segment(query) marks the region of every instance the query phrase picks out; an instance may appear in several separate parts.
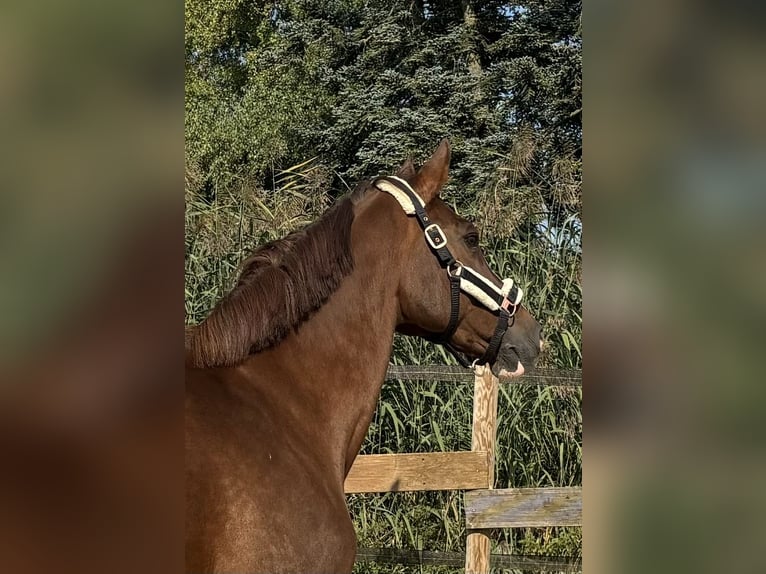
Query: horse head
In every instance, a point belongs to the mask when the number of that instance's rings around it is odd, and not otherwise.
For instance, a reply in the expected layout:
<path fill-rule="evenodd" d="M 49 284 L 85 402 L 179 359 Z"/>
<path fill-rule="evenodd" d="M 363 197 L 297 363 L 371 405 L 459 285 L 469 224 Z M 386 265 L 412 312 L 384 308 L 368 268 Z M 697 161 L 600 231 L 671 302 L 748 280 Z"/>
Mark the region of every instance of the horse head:
<path fill-rule="evenodd" d="M 509 279 L 501 280 L 489 267 L 480 246 L 478 229 L 473 224 L 457 214 L 438 196 L 448 177 L 450 154 L 449 142 L 445 139 L 427 162 L 417 171 L 410 160 L 403 165 L 396 176 L 378 178 L 372 184 L 398 203 L 401 216 L 409 218 L 409 231 L 403 239 L 407 242 L 398 291 L 399 303 L 398 331 L 442 343 L 464 364 L 489 364 L 496 376 L 520 376 L 526 368 L 532 366 L 541 348 L 541 327 L 521 303 L 523 291 Z"/>

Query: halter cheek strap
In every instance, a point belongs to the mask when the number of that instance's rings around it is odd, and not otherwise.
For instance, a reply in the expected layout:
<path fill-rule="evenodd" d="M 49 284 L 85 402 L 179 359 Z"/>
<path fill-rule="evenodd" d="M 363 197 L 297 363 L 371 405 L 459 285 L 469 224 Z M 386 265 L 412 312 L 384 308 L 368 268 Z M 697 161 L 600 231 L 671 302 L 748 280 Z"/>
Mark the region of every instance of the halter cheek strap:
<path fill-rule="evenodd" d="M 388 176 L 375 179 L 374 184 L 379 189 L 393 196 L 402 207 L 406 215 L 414 215 L 423 231 L 427 242 L 443 267 L 448 267 L 456 262 L 448 248 L 446 236 L 438 225 L 432 222 L 425 209 L 425 203 L 406 181 L 395 176 Z"/>
<path fill-rule="evenodd" d="M 451 311 L 448 325 L 439 338 L 463 366 L 469 367 L 469 361 L 449 343 L 457 328 L 459 319 L 460 291 L 464 292 L 490 311 L 498 315 L 498 322 L 485 353 L 472 364 L 485 364 L 494 362 L 503 336 L 512 321 L 524 293 L 509 279 L 505 279 L 501 288 L 480 273 L 456 260 L 448 248 L 447 238 L 440 226 L 432 222 L 425 209 L 425 203 L 410 185 L 404 180 L 395 176 L 384 176 L 376 179 L 373 183 L 376 187 L 394 197 L 407 215 L 415 217 L 424 232 L 425 240 L 441 264 L 446 269 L 450 284 Z"/>

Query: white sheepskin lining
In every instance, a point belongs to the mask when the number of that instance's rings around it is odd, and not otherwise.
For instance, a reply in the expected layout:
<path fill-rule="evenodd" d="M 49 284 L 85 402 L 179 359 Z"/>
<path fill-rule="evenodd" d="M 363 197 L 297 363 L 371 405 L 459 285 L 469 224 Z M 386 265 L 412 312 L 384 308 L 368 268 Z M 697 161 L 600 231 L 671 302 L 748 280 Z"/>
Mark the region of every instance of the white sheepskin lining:
<path fill-rule="evenodd" d="M 482 289 L 475 284 L 477 280 L 483 283 L 501 299 L 507 297 L 514 284 L 512 279 L 507 279 L 503 280 L 503 285 L 500 289 L 484 276 L 467 266 L 462 266 L 457 273 L 460 278 L 460 284 L 461 290 L 475 299 L 491 311 L 495 312 L 501 310 L 497 300 L 491 297 Z M 520 304 L 523 294 L 521 289 L 517 288 L 516 300 L 510 302 L 516 305 Z M 472 276 L 471 281 L 465 277 L 466 272 Z"/>
<path fill-rule="evenodd" d="M 383 179 L 375 180 L 375 186 L 379 189 L 393 196 L 401 206 L 407 215 L 415 215 L 415 208 L 410 197 L 395 185 Z M 386 176 L 390 179 L 394 179 L 398 181 L 408 188 L 417 199 L 421 207 L 426 206 L 422 199 L 407 182 L 395 176 Z"/>

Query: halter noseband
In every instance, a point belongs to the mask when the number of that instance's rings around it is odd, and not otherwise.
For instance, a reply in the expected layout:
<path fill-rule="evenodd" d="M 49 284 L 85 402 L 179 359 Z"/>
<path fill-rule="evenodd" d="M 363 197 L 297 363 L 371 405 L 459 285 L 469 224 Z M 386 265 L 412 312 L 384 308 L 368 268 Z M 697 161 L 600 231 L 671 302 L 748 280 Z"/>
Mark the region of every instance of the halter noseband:
<path fill-rule="evenodd" d="M 456 260 L 448 248 L 446 236 L 438 224 L 432 222 L 425 210 L 425 203 L 409 184 L 403 179 L 393 176 L 382 176 L 373 181 L 373 185 L 380 190 L 393 196 L 401 206 L 407 215 L 414 215 L 425 234 L 425 240 L 447 273 L 450 284 L 451 311 L 447 327 L 437 338 L 456 358 L 465 367 L 494 363 L 503 337 L 512 321 L 523 295 L 522 290 L 515 285 L 512 279 L 503 280 L 502 288 L 498 288 L 493 282 L 478 272 Z M 465 292 L 486 308 L 498 316 L 496 327 L 489 344 L 483 355 L 472 363 L 449 343 L 457 328 L 459 320 L 460 291 Z"/>

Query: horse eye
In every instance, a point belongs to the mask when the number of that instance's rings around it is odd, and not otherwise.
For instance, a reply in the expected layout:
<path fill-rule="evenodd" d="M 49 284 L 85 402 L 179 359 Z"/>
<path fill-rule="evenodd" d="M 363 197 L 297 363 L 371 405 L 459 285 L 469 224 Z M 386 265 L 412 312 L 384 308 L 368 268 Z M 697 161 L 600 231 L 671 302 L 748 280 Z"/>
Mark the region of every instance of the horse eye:
<path fill-rule="evenodd" d="M 479 242 L 478 235 L 474 234 L 472 234 L 465 237 L 464 240 L 466 244 L 469 248 L 474 249 L 478 247 Z"/>

